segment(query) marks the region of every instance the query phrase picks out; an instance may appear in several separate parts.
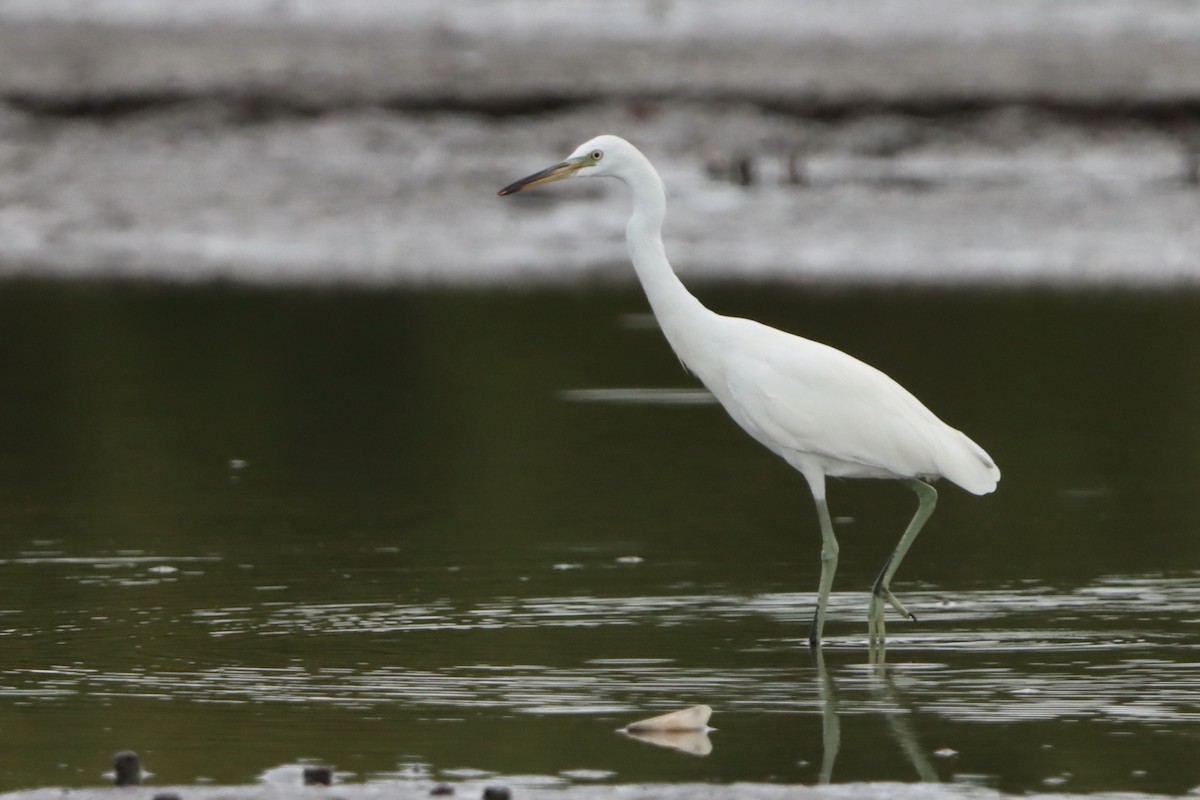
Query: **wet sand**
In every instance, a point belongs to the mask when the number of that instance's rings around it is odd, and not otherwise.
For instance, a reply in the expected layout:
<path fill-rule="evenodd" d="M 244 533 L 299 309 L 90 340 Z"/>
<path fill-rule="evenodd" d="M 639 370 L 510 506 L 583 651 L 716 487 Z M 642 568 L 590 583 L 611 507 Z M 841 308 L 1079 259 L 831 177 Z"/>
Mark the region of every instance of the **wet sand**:
<path fill-rule="evenodd" d="M 603 4 L 533 0 L 411 0 L 403 4 L 358 0 L 332 4 L 300 0 L 214 0 L 185 4 L 128 0 L 0 0 L 0 93 L 51 105 L 107 98 L 165 99 L 203 95 L 262 95 L 317 106 L 364 104 L 484 108 L 499 111 L 633 97 L 744 99 L 804 110 L 887 103 L 931 107 L 941 104 L 992 105 L 1028 101 L 1083 105 L 1195 103 L 1200 96 L 1200 10 L 1169 0 L 1099 0 L 1079 5 L 1050 0 L 1015 0 L 999 5 L 979 0 L 866 0 L 850 5 L 833 2 L 783 4 L 767 1 L 685 3 L 680 0 L 612 0 Z"/>
<path fill-rule="evenodd" d="M 485 285 L 629 278 L 622 238 L 625 204 L 616 188 L 589 183 L 499 200 L 495 189 L 557 159 L 595 132 L 622 133 L 651 155 L 671 190 L 667 248 L 684 276 L 835 283 L 1002 285 L 1176 286 L 1200 281 L 1200 15 L 1166 3 L 1105 2 L 1084 7 L 1028 0 L 998 10 L 982 2 L 871 2 L 852 14 L 833 3 L 782 13 L 766 2 L 705 5 L 705 12 L 671 1 L 612 3 L 601 21 L 575 4 L 469 0 L 448 10 L 424 1 L 391 10 L 360 0 L 335 13 L 307 3 L 213 3 L 181 13 L 163 5 L 57 0 L 41 4 L 0 1 L 0 274 L 297 283 Z"/>

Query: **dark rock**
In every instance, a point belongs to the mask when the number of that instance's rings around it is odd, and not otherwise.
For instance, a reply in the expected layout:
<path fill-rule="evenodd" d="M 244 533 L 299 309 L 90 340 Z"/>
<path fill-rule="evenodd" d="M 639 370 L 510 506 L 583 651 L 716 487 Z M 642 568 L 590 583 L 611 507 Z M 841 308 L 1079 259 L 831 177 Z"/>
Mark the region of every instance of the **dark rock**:
<path fill-rule="evenodd" d="M 326 786 L 331 786 L 333 781 L 333 773 L 332 769 L 328 767 L 306 766 L 303 771 L 303 779 L 304 785 L 309 786 L 317 785 Z"/>
<path fill-rule="evenodd" d="M 113 765 L 115 775 L 113 783 L 117 786 L 133 786 L 140 785 L 142 780 L 142 770 L 138 754 L 130 750 L 125 750 L 114 754 Z"/>

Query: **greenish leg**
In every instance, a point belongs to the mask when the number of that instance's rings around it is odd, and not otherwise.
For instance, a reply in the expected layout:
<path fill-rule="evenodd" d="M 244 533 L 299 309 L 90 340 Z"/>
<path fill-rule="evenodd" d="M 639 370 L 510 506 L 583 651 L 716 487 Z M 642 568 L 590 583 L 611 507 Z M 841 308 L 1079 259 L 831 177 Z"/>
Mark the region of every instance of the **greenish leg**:
<path fill-rule="evenodd" d="M 837 566 L 839 548 L 823 493 L 819 495 L 814 493 L 822 534 L 821 569 L 817 605 L 809 638 L 810 647 L 818 647 L 821 641 L 828 600 Z"/>
<path fill-rule="evenodd" d="M 882 650 L 885 638 L 884 611 L 883 600 L 887 601 L 901 614 L 915 621 L 915 615 L 911 614 L 890 591 L 890 582 L 910 547 L 933 512 L 937 502 L 937 491 L 930 485 L 916 478 L 904 481 L 918 496 L 919 506 L 897 546 L 886 562 L 874 584 L 868 611 L 869 641 L 872 648 L 877 646 Z"/>

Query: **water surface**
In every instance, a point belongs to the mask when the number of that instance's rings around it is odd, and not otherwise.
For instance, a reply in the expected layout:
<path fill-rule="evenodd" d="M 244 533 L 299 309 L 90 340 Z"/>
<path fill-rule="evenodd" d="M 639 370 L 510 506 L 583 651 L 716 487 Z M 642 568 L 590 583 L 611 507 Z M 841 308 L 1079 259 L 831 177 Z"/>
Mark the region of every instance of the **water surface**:
<path fill-rule="evenodd" d="M 503 779 L 514 783 L 954 781 L 1006 790 L 1184 792 L 1200 784 L 1194 757 L 1200 732 L 1200 369 L 1198 294 L 809 292 L 783 287 L 698 287 L 709 304 L 829 342 L 882 367 L 989 450 L 1005 473 L 997 494 L 977 499 L 950 486 L 893 585 L 920 622 L 890 618 L 887 666 L 867 663 L 865 591 L 915 505 L 903 487 L 879 482 L 835 482 L 829 495 L 843 545 L 823 660 L 804 645 L 819 568 L 817 522 L 802 479 L 739 432 L 678 367 L 633 287 L 502 293 L 295 291 L 12 283 L 0 295 L 0 737 L 0 789 L 98 785 L 115 749 L 138 749 L 159 784 L 252 782 L 267 769 L 309 760 L 336 765 L 343 781 Z M 716 709 L 704 757 L 616 734 L 626 722 L 695 702 Z"/>

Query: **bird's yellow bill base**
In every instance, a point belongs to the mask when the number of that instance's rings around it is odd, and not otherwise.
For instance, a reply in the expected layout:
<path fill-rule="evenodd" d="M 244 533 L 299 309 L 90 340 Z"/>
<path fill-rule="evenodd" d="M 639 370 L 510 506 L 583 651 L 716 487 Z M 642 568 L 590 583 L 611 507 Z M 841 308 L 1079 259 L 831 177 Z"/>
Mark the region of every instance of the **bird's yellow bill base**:
<path fill-rule="evenodd" d="M 584 164 L 577 162 L 565 161 L 525 177 L 505 187 L 498 192 L 498 196 L 507 196 L 523 190 L 565 179 L 571 177 Z"/>

